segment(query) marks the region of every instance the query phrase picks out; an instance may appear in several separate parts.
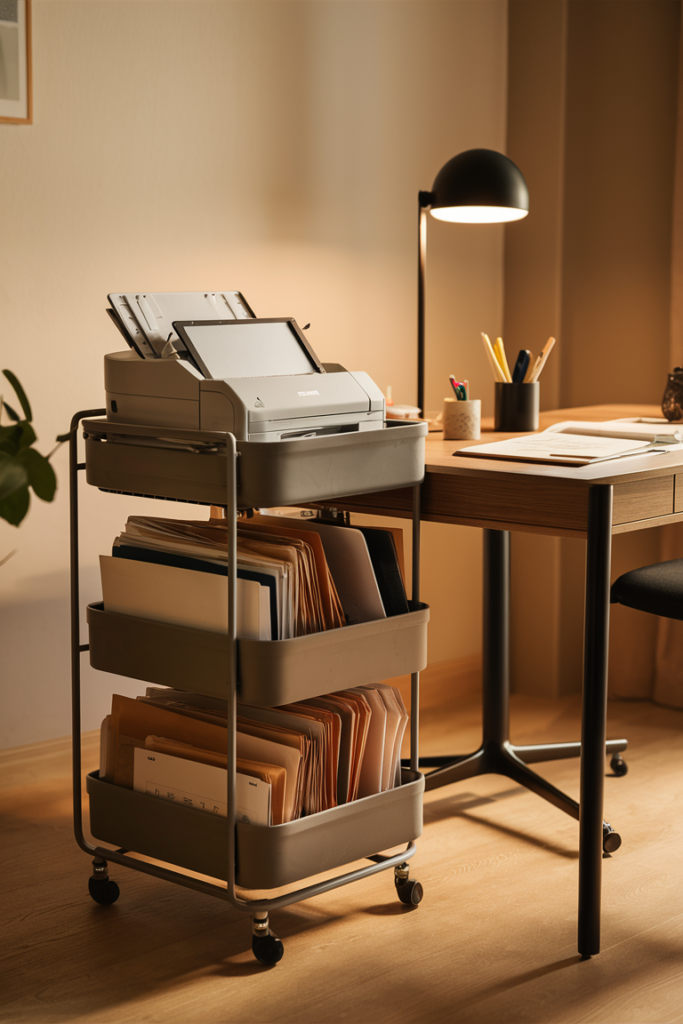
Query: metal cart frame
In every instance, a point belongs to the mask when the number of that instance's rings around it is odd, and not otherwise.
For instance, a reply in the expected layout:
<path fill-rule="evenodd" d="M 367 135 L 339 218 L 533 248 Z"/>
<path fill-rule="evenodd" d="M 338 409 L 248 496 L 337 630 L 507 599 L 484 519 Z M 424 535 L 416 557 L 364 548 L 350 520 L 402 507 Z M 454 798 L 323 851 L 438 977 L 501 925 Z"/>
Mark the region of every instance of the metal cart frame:
<path fill-rule="evenodd" d="M 89 881 L 90 895 L 101 904 L 113 903 L 120 893 L 117 884 L 108 878 L 108 861 L 187 887 L 226 901 L 239 910 L 252 915 L 253 929 L 252 948 L 257 959 L 266 964 L 277 963 L 283 954 L 282 944 L 269 928 L 269 912 L 393 867 L 398 898 L 408 905 L 417 905 L 423 896 L 420 882 L 409 878 L 408 862 L 416 852 L 415 842 L 411 840 L 403 850 L 390 855 L 371 855 L 367 865 L 271 898 L 248 899 L 238 893 L 236 879 L 237 842 L 235 817 L 236 729 L 238 682 L 236 622 L 237 574 L 231 571 L 227 576 L 228 596 L 228 657 L 225 665 L 228 704 L 227 757 L 227 882 L 225 886 L 205 881 L 176 870 L 137 859 L 124 848 L 112 849 L 89 842 L 84 835 L 82 809 L 81 708 L 81 656 L 90 650 L 90 644 L 80 642 L 79 523 L 78 473 L 86 469 L 86 462 L 78 462 L 79 426 L 83 420 L 106 415 L 105 409 L 76 412 L 71 421 L 69 474 L 70 490 L 72 719 L 73 751 L 72 755 L 74 831 L 77 845 L 93 858 L 93 874 Z M 224 506 L 226 511 L 228 542 L 228 565 L 236 566 L 238 501 L 237 496 L 238 451 L 235 437 L 228 433 L 223 436 L 226 449 L 226 471 L 227 483 Z M 419 779 L 419 672 L 412 672 L 411 678 L 410 737 L 410 771 Z M 412 602 L 419 603 L 420 549 L 420 483 L 413 485 Z"/>

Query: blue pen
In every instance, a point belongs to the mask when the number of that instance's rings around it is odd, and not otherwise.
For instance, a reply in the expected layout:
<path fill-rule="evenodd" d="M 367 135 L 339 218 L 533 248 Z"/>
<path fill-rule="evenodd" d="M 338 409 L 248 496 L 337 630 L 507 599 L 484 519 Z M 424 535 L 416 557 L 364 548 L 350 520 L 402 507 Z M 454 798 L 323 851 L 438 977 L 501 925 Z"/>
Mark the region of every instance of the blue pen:
<path fill-rule="evenodd" d="M 524 382 L 524 379 L 527 372 L 531 356 L 530 350 L 520 350 L 512 375 L 512 382 L 516 384 L 520 384 Z"/>

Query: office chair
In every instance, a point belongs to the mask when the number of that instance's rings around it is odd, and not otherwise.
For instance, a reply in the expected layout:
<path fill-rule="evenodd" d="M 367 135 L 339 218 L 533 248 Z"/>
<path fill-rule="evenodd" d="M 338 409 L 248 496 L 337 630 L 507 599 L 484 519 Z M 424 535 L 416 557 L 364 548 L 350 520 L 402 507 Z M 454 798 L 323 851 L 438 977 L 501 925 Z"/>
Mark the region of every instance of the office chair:
<path fill-rule="evenodd" d="M 611 603 L 616 603 L 655 615 L 672 619 L 683 620 L 683 559 L 674 559 L 629 571 L 618 578 L 612 586 L 610 597 Z"/>

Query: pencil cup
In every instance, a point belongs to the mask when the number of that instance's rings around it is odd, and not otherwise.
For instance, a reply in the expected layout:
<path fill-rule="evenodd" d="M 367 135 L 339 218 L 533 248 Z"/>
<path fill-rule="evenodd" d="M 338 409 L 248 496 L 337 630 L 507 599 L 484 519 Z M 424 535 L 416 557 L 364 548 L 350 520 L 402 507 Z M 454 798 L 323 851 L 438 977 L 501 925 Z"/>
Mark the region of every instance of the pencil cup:
<path fill-rule="evenodd" d="M 538 382 L 523 384 L 495 382 L 495 400 L 494 427 L 496 431 L 507 432 L 528 432 L 538 430 L 539 422 L 539 404 L 540 386 Z"/>
<path fill-rule="evenodd" d="M 475 440 L 480 438 L 481 400 L 460 401 L 453 398 L 445 398 L 443 410 L 443 435 L 445 440 Z"/>

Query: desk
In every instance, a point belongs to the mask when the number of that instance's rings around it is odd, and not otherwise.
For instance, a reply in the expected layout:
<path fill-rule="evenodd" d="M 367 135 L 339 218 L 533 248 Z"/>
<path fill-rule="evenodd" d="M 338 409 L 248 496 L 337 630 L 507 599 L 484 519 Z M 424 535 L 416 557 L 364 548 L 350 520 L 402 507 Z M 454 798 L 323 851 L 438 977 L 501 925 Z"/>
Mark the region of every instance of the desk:
<path fill-rule="evenodd" d="M 578 950 L 585 957 L 600 951 L 600 900 L 603 844 L 603 798 L 606 739 L 607 669 L 611 540 L 614 534 L 683 521 L 683 450 L 662 455 L 631 457 L 584 467 L 565 467 L 487 459 L 454 458 L 452 452 L 473 442 L 444 441 L 440 435 L 431 435 L 426 442 L 426 475 L 421 490 L 421 519 L 483 528 L 485 532 L 484 565 L 484 743 L 475 754 L 453 760 L 427 777 L 427 789 L 490 771 L 507 775 L 580 820 Z M 583 692 L 581 744 L 550 745 L 546 748 L 514 748 L 509 742 L 508 618 L 509 614 L 509 531 L 519 531 L 587 539 L 585 594 Z M 566 748 L 553 756 L 581 755 L 580 804 L 576 804 L 527 768 L 526 763 L 547 759 L 552 746 Z M 335 502 L 339 507 L 368 514 L 410 517 L 412 490 L 398 490 L 379 494 L 354 496 Z M 650 406 L 596 406 L 553 411 L 541 415 L 541 429 L 565 419 L 601 420 L 629 416 L 657 416 L 659 410 Z M 483 432 L 482 443 L 509 435 Z M 612 741 L 606 750 L 624 749 L 625 741 Z"/>

